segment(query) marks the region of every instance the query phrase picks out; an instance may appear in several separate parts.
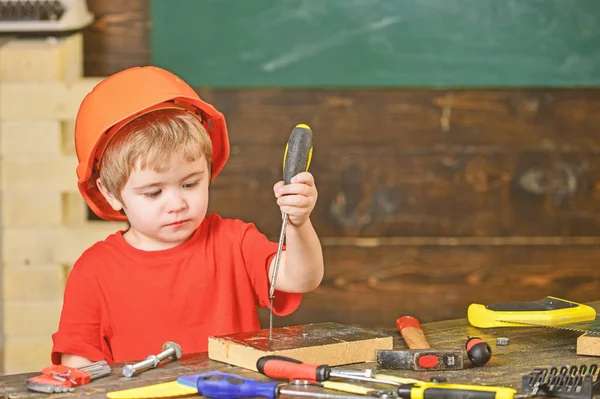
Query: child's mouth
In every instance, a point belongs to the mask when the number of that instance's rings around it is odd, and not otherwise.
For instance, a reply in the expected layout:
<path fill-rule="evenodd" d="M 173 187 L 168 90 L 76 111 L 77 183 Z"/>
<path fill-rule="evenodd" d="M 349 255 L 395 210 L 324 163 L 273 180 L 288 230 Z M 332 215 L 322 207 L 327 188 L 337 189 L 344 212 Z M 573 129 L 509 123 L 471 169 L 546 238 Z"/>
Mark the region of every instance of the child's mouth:
<path fill-rule="evenodd" d="M 190 220 L 180 220 L 167 225 L 169 227 L 180 227 L 187 223 Z"/>

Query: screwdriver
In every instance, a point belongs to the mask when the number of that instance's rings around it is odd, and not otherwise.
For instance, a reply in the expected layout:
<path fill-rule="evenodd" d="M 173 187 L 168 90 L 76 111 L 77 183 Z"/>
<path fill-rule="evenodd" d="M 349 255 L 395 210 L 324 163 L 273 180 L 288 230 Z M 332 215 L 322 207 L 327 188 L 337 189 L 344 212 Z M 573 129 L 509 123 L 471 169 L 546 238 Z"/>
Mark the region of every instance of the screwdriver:
<path fill-rule="evenodd" d="M 514 399 L 524 397 L 517 394 L 517 390 L 507 387 L 478 385 L 456 384 L 432 382 L 422 382 L 417 384 L 411 384 L 401 385 L 397 390 L 398 397 L 404 399 L 444 399 L 448 398 L 457 399 Z"/>
<path fill-rule="evenodd" d="M 238 399 L 260 397 L 270 399 L 275 399 L 281 395 L 309 397 L 319 399 L 364 399 L 364 396 L 354 395 L 345 395 L 311 391 L 290 389 L 285 388 L 286 385 L 280 385 L 276 382 L 261 382 L 231 374 L 219 372 L 212 372 L 204 375 L 200 375 L 196 382 L 198 394 L 209 398 L 218 399 Z"/>
<path fill-rule="evenodd" d="M 302 172 L 308 171 L 312 155 L 312 131 L 308 125 L 302 124 L 298 124 L 292 131 L 288 140 L 284 154 L 283 167 L 283 178 L 285 186 L 290 184 L 293 177 Z M 272 341 L 273 317 L 274 295 L 275 287 L 282 250 L 288 219 L 287 212 L 283 217 L 278 246 L 274 264 L 274 270 L 271 278 L 269 295 L 270 301 L 269 332 L 269 341 Z"/>
<path fill-rule="evenodd" d="M 474 385 L 453 384 L 421 381 L 412 379 L 385 375 L 375 375 L 371 377 L 365 377 L 334 370 L 329 365 L 311 365 L 288 357 L 273 355 L 269 355 L 259 358 L 256 365 L 259 372 L 272 378 L 287 379 L 303 379 L 311 381 L 324 381 L 334 377 L 391 385 L 397 387 L 396 395 L 403 399 L 444 399 L 450 397 L 454 399 L 510 399 L 515 398 L 516 390 L 506 387 Z"/>
<path fill-rule="evenodd" d="M 377 376 L 369 377 L 346 371 L 336 370 L 332 369 L 329 365 L 317 365 L 305 363 L 293 358 L 277 355 L 269 355 L 260 357 L 257 361 L 256 368 L 260 373 L 272 378 L 279 379 L 300 380 L 315 381 L 319 382 L 326 381 L 333 377 L 352 380 L 381 383 L 391 385 L 399 386 L 405 384 L 420 382 L 421 381 L 409 378 L 395 377 L 392 379 L 387 376 Z"/>

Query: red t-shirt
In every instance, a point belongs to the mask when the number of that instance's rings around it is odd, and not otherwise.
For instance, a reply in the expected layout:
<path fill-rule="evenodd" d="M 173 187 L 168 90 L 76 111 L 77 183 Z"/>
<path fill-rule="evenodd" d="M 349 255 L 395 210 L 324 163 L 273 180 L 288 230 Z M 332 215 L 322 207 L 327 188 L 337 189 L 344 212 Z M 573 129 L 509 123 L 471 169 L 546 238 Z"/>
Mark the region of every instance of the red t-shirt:
<path fill-rule="evenodd" d="M 68 278 L 58 331 L 53 336 L 52 362 L 59 365 L 61 353 L 75 354 L 94 361 L 122 362 L 143 359 L 160 351 L 164 342 L 173 341 L 181 345 L 183 353 L 207 352 L 208 336 L 260 330 L 256 306 L 266 307 L 270 306 L 268 267 L 277 250 L 277 243 L 271 242 L 251 224 L 233 219 L 223 219 L 217 215 L 208 215 L 190 239 L 177 247 L 156 251 L 142 251 L 131 246 L 123 239 L 123 231 L 118 232 L 95 244 L 83 253 L 76 263 Z M 298 308 L 302 295 L 276 291 L 274 311 L 276 315 L 288 315 Z"/>

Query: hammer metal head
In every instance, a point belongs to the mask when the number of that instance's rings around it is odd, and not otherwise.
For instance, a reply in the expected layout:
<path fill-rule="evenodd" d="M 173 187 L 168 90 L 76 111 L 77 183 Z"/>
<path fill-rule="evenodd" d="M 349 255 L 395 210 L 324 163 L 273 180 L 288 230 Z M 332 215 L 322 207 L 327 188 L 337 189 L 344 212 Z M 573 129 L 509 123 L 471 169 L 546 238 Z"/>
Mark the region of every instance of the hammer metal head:
<path fill-rule="evenodd" d="M 168 341 L 164 343 L 162 347 L 162 351 L 164 351 L 171 348 L 174 350 L 174 354 L 171 357 L 175 360 L 179 359 L 182 355 L 182 351 L 180 346 L 176 343 L 169 341 Z"/>
<path fill-rule="evenodd" d="M 423 370 L 427 371 L 446 370 L 456 370 L 464 368 L 464 353 L 462 349 L 407 349 L 405 350 L 376 350 L 376 360 L 378 368 L 382 369 L 399 370 Z"/>

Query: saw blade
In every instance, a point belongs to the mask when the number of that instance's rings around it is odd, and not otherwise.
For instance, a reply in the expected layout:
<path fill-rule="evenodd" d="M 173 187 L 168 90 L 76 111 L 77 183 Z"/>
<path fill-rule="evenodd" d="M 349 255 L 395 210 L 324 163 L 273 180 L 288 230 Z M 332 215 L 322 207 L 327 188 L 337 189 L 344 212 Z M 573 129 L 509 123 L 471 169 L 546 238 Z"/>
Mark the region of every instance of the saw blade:
<path fill-rule="evenodd" d="M 520 320 L 516 321 L 516 320 L 507 321 L 503 320 L 497 320 L 500 322 L 514 324 L 520 324 L 530 326 L 551 328 L 571 331 L 585 333 L 592 335 L 600 335 L 600 319 L 597 319 L 592 320 L 579 322 L 565 323 L 536 323 L 532 321 Z"/>

